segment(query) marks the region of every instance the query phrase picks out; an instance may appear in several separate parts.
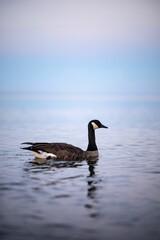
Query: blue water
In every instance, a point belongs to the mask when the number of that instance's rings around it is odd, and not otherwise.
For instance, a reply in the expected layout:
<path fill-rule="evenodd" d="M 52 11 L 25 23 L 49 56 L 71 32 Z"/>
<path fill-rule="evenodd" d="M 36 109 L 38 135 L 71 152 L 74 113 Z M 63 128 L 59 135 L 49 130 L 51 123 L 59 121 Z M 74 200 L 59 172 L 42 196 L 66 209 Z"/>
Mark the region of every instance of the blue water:
<path fill-rule="evenodd" d="M 156 240 L 160 239 L 160 112 L 160 96 L 133 96 L 120 96 L 101 94 L 102 95 L 60 94 L 49 93 L 35 94 L 28 93 L 20 94 L 0 93 L 0 139 L 1 143 L 0 160 L 0 238 L 5 240 L 32 239 L 36 240 L 47 239 L 65 239 L 76 240 L 85 239 L 100 240 L 135 239 Z M 90 120 L 95 118 L 99 120 L 110 128 L 96 130 L 96 139 L 100 154 L 99 161 L 89 163 L 85 161 L 73 162 L 66 162 L 62 161 L 40 165 L 32 163 L 34 158 L 31 153 L 20 149 L 20 143 L 26 141 L 67 142 L 86 149 L 87 143 L 87 125 Z"/>

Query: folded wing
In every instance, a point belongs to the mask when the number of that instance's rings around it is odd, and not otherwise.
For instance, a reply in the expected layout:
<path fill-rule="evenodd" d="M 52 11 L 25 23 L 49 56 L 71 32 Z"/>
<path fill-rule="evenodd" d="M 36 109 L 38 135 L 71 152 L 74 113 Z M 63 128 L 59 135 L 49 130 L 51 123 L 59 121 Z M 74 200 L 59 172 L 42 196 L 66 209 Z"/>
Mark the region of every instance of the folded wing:
<path fill-rule="evenodd" d="M 71 160 L 77 160 L 84 159 L 84 152 L 82 149 L 70 144 L 64 143 L 47 143 L 45 142 L 39 143 L 25 142 L 21 144 L 31 145 L 30 146 L 24 147 L 21 149 L 29 150 L 33 152 L 36 157 L 45 158 L 54 157 L 58 159 Z"/>

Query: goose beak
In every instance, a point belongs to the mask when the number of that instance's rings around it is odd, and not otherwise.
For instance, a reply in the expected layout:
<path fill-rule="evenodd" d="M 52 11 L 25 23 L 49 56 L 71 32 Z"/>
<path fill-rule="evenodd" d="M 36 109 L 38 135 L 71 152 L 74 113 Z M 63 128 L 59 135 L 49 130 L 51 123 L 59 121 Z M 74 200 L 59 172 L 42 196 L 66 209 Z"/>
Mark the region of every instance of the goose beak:
<path fill-rule="evenodd" d="M 101 124 L 101 128 L 107 128 L 108 130 L 108 127 L 103 125 L 104 124 Z"/>

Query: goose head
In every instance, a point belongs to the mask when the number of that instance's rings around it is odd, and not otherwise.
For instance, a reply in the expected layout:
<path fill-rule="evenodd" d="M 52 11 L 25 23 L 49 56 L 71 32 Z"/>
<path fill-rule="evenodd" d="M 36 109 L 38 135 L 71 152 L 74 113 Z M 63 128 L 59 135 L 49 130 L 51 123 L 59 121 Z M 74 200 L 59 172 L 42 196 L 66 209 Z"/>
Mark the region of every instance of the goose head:
<path fill-rule="evenodd" d="M 88 125 L 91 126 L 92 126 L 93 129 L 104 128 L 108 128 L 108 127 L 103 125 L 99 120 L 91 120 Z"/>

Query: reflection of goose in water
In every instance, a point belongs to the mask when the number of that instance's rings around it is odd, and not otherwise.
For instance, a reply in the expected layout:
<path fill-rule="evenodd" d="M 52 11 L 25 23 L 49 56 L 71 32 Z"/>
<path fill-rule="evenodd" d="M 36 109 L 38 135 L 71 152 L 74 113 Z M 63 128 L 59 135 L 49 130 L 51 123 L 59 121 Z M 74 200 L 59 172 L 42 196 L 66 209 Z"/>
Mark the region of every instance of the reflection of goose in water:
<path fill-rule="evenodd" d="M 80 148 L 66 143 L 39 143 L 25 142 L 21 144 L 27 144 L 31 146 L 21 148 L 23 149 L 32 151 L 32 152 L 35 156 L 35 157 L 43 159 L 50 159 L 50 158 L 54 159 L 69 160 L 78 160 L 94 158 L 98 157 L 98 150 L 95 139 L 95 129 L 102 128 L 108 128 L 102 124 L 99 120 L 91 120 L 88 124 L 88 147 L 86 151 L 84 151 Z"/>
<path fill-rule="evenodd" d="M 88 197 L 93 198 L 94 198 L 95 190 L 97 189 L 96 185 L 97 183 L 97 179 L 95 177 L 95 167 L 98 160 L 95 159 L 94 161 L 88 161 L 88 164 L 89 168 L 88 166 L 89 171 L 89 175 L 87 180 L 88 184 Z"/>
<path fill-rule="evenodd" d="M 88 178 L 94 176 L 95 174 L 95 167 L 97 163 L 98 159 L 99 158 L 94 158 L 96 159 L 89 160 L 87 161 L 88 165 L 89 174 Z"/>
<path fill-rule="evenodd" d="M 87 203 L 85 204 L 85 208 L 89 209 L 88 210 L 89 215 L 91 218 L 95 218 L 99 216 L 100 214 L 99 210 L 97 206 L 98 200 L 99 202 L 99 197 L 98 190 L 100 186 L 99 187 L 99 183 L 101 180 L 97 178 L 96 173 L 95 175 L 95 170 L 96 164 L 98 160 L 93 160 L 95 161 L 88 161 L 88 165 L 89 175 L 87 178 L 87 184 L 88 182 L 87 191 Z"/>

